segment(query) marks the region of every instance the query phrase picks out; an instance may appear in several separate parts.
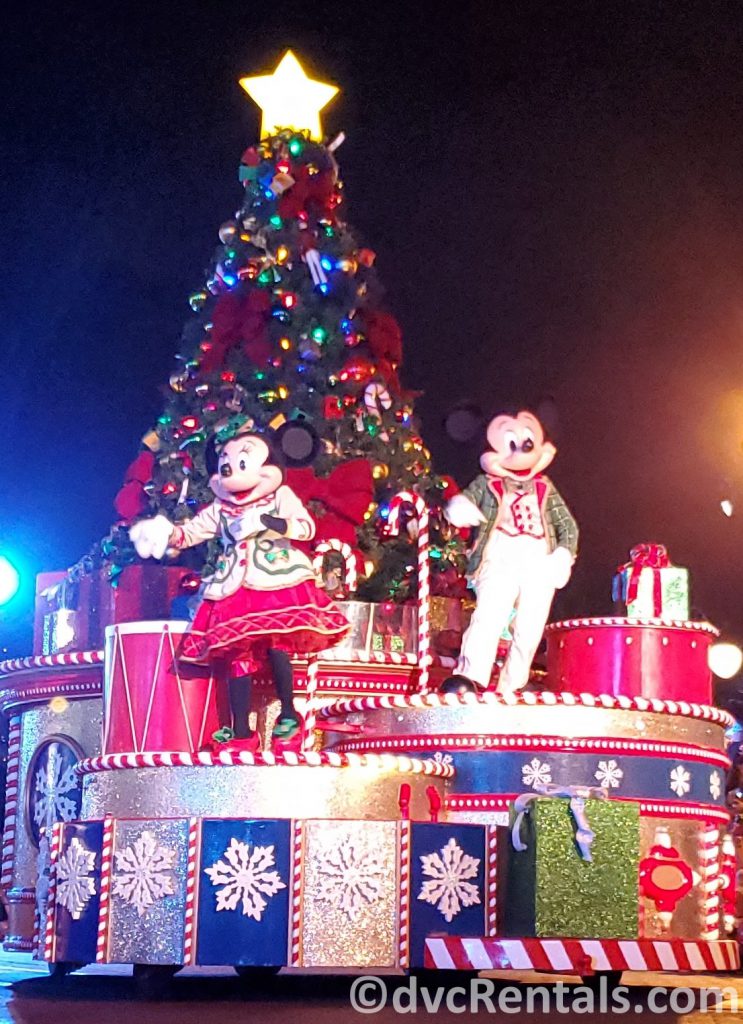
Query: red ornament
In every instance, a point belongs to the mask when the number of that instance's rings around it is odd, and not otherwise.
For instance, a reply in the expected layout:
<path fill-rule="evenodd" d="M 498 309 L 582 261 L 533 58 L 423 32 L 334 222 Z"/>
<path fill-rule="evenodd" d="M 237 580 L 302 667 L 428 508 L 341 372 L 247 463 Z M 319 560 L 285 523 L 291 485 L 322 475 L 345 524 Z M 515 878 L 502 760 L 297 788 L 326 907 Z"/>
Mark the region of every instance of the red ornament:
<path fill-rule="evenodd" d="M 652 846 L 647 857 L 640 862 L 639 869 L 640 890 L 642 895 L 654 902 L 658 911 L 663 927 L 668 928 L 678 902 L 690 892 L 698 879 L 690 866 L 681 859 L 679 851 L 670 844 L 670 839 L 663 833 L 656 833 L 656 844 Z"/>
<path fill-rule="evenodd" d="M 339 380 L 346 382 L 351 381 L 355 383 L 364 383 L 371 379 L 376 371 L 376 366 L 372 361 L 361 355 L 352 355 L 344 365 L 339 374 Z"/>
<path fill-rule="evenodd" d="M 255 167 L 259 165 L 261 158 L 255 147 L 251 146 L 243 152 L 241 159 L 241 163 L 248 166 Z"/>
<path fill-rule="evenodd" d="M 323 403 L 323 417 L 328 420 L 333 420 L 342 419 L 344 414 L 343 409 L 343 404 L 340 398 L 332 396 L 325 396 Z"/>
<path fill-rule="evenodd" d="M 369 268 L 373 265 L 376 258 L 376 254 L 373 250 L 366 248 L 361 248 L 357 254 L 357 261 L 363 266 Z"/>

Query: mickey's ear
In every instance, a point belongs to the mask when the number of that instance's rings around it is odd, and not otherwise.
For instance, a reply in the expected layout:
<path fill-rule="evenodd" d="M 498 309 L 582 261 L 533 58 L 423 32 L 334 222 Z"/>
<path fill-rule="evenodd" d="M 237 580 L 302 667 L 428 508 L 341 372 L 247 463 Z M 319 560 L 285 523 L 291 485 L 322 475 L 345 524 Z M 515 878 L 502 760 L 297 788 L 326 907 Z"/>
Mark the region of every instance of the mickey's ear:
<path fill-rule="evenodd" d="M 321 444 L 319 436 L 313 427 L 306 420 L 288 420 L 274 432 L 274 446 L 280 450 L 287 468 L 297 468 L 310 465 L 316 458 L 320 450 Z"/>
<path fill-rule="evenodd" d="M 204 453 L 206 471 L 210 479 L 218 472 L 218 461 L 219 457 L 218 448 L 218 444 L 216 435 L 212 435 L 207 440 Z"/>

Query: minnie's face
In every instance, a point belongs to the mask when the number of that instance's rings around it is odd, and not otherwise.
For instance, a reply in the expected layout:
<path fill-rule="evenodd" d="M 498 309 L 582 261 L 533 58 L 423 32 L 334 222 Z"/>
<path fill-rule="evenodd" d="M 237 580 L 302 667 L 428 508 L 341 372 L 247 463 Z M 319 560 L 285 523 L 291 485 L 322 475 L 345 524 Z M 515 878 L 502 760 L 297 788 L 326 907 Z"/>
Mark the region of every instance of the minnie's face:
<path fill-rule="evenodd" d="M 531 479 L 546 468 L 552 461 L 556 453 L 555 447 L 550 442 L 545 441 L 543 429 L 538 419 L 529 412 L 520 412 L 516 417 L 498 416 L 488 426 L 487 439 L 492 449 L 484 453 L 480 458 L 481 467 L 489 475 L 520 480 Z"/>
<path fill-rule="evenodd" d="M 217 473 L 210 479 L 210 485 L 213 492 L 219 497 L 241 505 L 272 494 L 281 485 L 283 476 L 280 468 L 270 464 L 269 458 L 270 454 L 268 445 L 262 438 L 252 435 L 237 436 L 225 444 L 219 452 Z"/>

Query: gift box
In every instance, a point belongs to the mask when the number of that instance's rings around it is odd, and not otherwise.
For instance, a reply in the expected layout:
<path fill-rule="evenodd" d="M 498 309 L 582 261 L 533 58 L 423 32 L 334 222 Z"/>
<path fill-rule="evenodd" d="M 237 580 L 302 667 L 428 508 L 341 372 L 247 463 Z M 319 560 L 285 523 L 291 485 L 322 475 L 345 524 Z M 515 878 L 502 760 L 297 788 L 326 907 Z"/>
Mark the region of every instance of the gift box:
<path fill-rule="evenodd" d="M 147 620 L 165 620 L 171 618 L 171 604 L 180 594 L 181 579 L 189 570 L 179 567 L 147 563 L 125 567 L 113 584 L 104 570 L 97 570 L 83 576 L 73 584 L 67 581 L 65 573 L 41 574 L 37 577 L 34 642 L 34 653 L 50 654 L 68 650 L 94 650 L 103 647 L 106 626 L 118 623 Z"/>
<path fill-rule="evenodd" d="M 337 659 L 345 651 L 351 656 L 361 654 L 367 655 L 373 652 L 382 653 L 415 654 L 417 650 L 417 608 L 411 604 L 396 604 L 392 602 L 376 603 L 357 601 L 337 601 L 337 605 L 351 625 L 350 631 L 341 644 L 333 648 L 333 657 Z"/>
<path fill-rule="evenodd" d="M 503 851 L 507 864 L 505 872 L 506 890 L 500 901 L 503 912 L 503 930 L 505 935 L 545 938 L 636 938 L 638 934 L 639 874 L 639 803 L 586 798 L 581 809 L 571 809 L 572 799 L 567 797 L 540 797 L 529 794 L 527 808 L 519 812 L 520 797 L 511 813 L 512 833 Z M 595 835 L 588 848 L 589 860 L 585 859 L 585 833 L 580 824 L 581 817 Z"/>
<path fill-rule="evenodd" d="M 630 561 L 618 569 L 613 582 L 612 594 L 614 602 L 621 602 L 625 605 L 627 616 L 631 618 L 657 618 L 686 621 L 689 617 L 689 587 L 688 570 L 671 564 L 665 547 L 655 544 L 642 544 L 633 548 L 630 553 Z"/>

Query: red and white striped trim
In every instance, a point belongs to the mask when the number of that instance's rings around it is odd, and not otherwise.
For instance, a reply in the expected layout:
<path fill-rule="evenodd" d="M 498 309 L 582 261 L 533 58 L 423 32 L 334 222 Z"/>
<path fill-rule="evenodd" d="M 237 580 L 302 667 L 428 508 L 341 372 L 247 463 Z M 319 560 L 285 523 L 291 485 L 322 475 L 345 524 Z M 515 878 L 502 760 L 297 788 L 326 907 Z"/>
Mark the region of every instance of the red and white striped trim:
<path fill-rule="evenodd" d="M 606 971 L 732 971 L 740 969 L 740 954 L 736 941 L 687 941 L 679 939 L 670 940 L 562 939 L 462 937 L 445 936 L 425 938 L 424 967 L 451 970 L 530 970 L 584 975 Z"/>
<path fill-rule="evenodd" d="M 719 630 L 710 623 L 694 621 L 664 619 L 656 617 L 646 618 L 612 617 L 596 617 L 594 618 L 585 618 L 571 619 L 548 624 L 545 629 L 546 633 L 563 631 L 569 629 L 585 627 L 620 627 L 633 626 L 667 628 L 676 628 L 708 634 L 715 637 L 720 635 Z"/>
<path fill-rule="evenodd" d="M 389 736 L 384 736 L 367 739 L 347 738 L 335 744 L 335 749 L 341 752 L 373 752 L 418 749 L 422 752 L 427 749 L 454 748 L 474 751 L 520 749 L 545 751 L 552 750 L 570 753 L 594 752 L 598 754 L 608 753 L 660 757 L 671 757 L 713 764 L 727 770 L 731 762 L 725 753 L 691 744 L 679 744 L 660 741 L 617 739 L 602 737 L 569 738 L 545 735 L 531 736 L 526 735 L 448 734 Z"/>
<path fill-rule="evenodd" d="M 200 818 L 189 818 L 189 825 L 187 861 L 186 893 L 184 911 L 184 940 L 183 955 L 184 965 L 189 966 L 193 965 L 195 958 L 195 922 L 198 888 L 198 874 L 197 870 L 200 844 Z"/>
<path fill-rule="evenodd" d="M 243 765 L 260 767 L 275 766 L 351 767 L 387 770 L 445 778 L 454 776 L 454 767 L 433 761 L 392 754 L 342 754 L 331 751 L 296 753 L 291 752 L 275 753 L 267 751 L 259 753 L 224 751 L 219 753 L 207 752 L 168 752 L 109 754 L 82 760 L 76 764 L 75 770 L 83 775 L 112 770 L 171 767 L 210 767 Z"/>
<path fill-rule="evenodd" d="M 325 705 L 320 712 L 320 716 L 331 718 L 364 711 L 389 710 L 410 710 L 467 706 L 540 706 L 547 707 L 562 706 L 625 710 L 676 715 L 709 721 L 727 728 L 735 725 L 735 719 L 726 711 L 710 706 L 687 702 L 623 696 L 562 693 L 545 692 L 521 692 L 511 695 L 502 695 L 490 692 L 479 694 L 447 694 L 431 693 L 402 696 L 388 695 L 344 699 Z"/>
<path fill-rule="evenodd" d="M 400 845 L 399 850 L 400 875 L 399 882 L 399 922 L 398 945 L 398 966 L 402 968 L 410 967 L 410 909 L 411 887 L 411 824 L 409 820 L 402 820 L 399 824 Z"/>
<path fill-rule="evenodd" d="M 725 828 L 730 820 L 730 813 L 723 808 L 695 803 L 672 803 L 644 799 L 639 801 L 641 815 L 651 817 L 692 818 L 715 823 L 719 822 Z M 507 812 L 513 802 L 523 791 L 503 794 L 466 793 L 448 794 L 445 801 L 447 812 Z M 636 803 L 636 798 L 612 797 L 612 800 L 625 800 Z"/>
<path fill-rule="evenodd" d="M 497 890 L 498 868 L 498 828 L 494 825 L 488 825 L 486 829 L 487 854 L 486 865 L 486 926 L 488 936 L 495 936 L 497 932 Z"/>
<path fill-rule="evenodd" d="M 44 961 L 52 962 L 55 954 L 56 922 L 56 871 L 61 848 L 63 825 L 60 821 L 52 825 L 49 847 L 50 853 L 49 887 L 48 887 L 43 954 Z"/>
<path fill-rule="evenodd" d="M 110 917 L 110 894 L 115 826 L 114 818 L 106 817 L 103 823 L 103 832 L 101 856 L 101 869 L 99 913 L 96 948 L 96 962 L 101 963 L 107 962 L 108 956 L 109 925 Z"/>
<path fill-rule="evenodd" d="M 702 939 L 713 940 L 720 938 L 720 889 L 721 885 L 720 866 L 721 852 L 719 828 L 709 822 L 700 836 L 700 869 L 702 877 L 703 905 L 703 920 Z"/>
<path fill-rule="evenodd" d="M 66 668 L 90 666 L 103 664 L 104 654 L 102 650 L 94 651 L 61 653 L 49 655 L 37 655 L 0 661 L 0 677 L 35 669 L 44 668 Z"/>
<path fill-rule="evenodd" d="M 20 757 L 22 726 L 20 717 L 15 717 L 10 721 L 8 741 L 8 755 L 6 781 L 6 798 L 3 833 L 2 866 L 0 873 L 0 884 L 6 887 L 12 883 L 13 877 L 18 808 Z"/>
<path fill-rule="evenodd" d="M 304 731 L 302 739 L 302 749 L 305 753 L 313 751 L 315 743 L 315 732 L 317 716 L 317 703 L 316 696 L 318 681 L 318 662 L 313 660 L 308 663 L 306 678 L 306 703 L 304 713 Z"/>
<path fill-rule="evenodd" d="M 305 823 L 301 820 L 292 821 L 291 871 L 292 875 L 291 903 L 291 926 L 289 940 L 289 962 L 292 967 L 301 966 L 302 954 L 302 937 L 303 917 L 302 913 L 303 899 L 302 887 L 303 883 L 305 832 Z"/>

